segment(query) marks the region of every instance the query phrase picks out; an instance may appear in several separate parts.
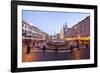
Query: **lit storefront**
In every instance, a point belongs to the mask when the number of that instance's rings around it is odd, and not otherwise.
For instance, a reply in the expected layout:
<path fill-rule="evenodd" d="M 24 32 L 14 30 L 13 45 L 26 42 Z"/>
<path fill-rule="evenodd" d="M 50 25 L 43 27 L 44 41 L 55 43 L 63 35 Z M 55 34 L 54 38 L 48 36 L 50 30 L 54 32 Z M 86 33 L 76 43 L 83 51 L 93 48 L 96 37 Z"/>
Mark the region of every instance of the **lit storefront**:
<path fill-rule="evenodd" d="M 66 36 L 65 40 L 69 43 L 71 42 L 71 43 L 75 41 L 79 41 L 77 42 L 81 45 L 90 45 L 90 39 L 91 41 L 90 34 L 90 17 L 88 17 L 86 18 L 80 22 L 75 25 L 66 32 Z"/>

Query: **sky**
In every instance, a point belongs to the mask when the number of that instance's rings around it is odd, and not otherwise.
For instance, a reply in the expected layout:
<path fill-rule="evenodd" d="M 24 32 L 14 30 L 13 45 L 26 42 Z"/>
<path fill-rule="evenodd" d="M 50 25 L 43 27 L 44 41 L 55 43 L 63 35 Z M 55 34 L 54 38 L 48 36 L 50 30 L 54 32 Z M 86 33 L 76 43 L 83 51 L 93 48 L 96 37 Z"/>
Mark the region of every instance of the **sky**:
<path fill-rule="evenodd" d="M 45 32 L 50 35 L 54 35 L 55 33 L 59 33 L 62 28 L 65 23 L 67 23 L 67 26 L 70 28 L 87 17 L 88 16 L 90 15 L 87 13 L 83 13 L 69 12 L 55 12 L 51 11 L 53 12 L 47 11 L 49 12 L 45 11 L 38 11 L 30 10 L 32 11 L 27 10 L 23 10 L 22 13 L 22 20 L 27 22 L 28 23 L 32 23 L 33 26 L 37 27 L 44 32 Z"/>

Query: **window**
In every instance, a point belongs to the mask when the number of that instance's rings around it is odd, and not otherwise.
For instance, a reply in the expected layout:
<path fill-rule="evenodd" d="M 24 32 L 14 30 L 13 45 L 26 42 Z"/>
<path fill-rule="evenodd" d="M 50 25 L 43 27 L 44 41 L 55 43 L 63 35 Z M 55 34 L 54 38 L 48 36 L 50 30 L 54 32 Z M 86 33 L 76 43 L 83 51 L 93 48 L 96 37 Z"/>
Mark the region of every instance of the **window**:
<path fill-rule="evenodd" d="M 24 29 L 22 29 L 23 34 L 24 33 Z"/>
<path fill-rule="evenodd" d="M 25 25 L 25 28 L 27 28 L 27 25 Z"/>
<path fill-rule="evenodd" d="M 27 33 L 26 29 L 25 31 L 24 29 L 25 33 Z"/>

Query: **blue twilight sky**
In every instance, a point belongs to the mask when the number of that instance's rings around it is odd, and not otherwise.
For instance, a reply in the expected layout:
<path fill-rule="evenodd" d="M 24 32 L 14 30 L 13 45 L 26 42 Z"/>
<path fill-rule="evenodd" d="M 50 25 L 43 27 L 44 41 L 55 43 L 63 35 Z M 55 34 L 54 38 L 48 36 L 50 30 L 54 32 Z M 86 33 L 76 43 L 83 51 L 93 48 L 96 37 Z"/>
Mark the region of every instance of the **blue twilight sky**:
<path fill-rule="evenodd" d="M 42 11 L 33 11 L 23 10 L 22 13 L 22 20 L 28 22 L 26 23 L 30 23 L 30 21 L 33 25 L 33 26 L 37 27 L 44 32 L 45 32 L 50 35 L 54 35 L 54 33 L 59 33 L 61 28 L 62 28 L 65 23 L 67 23 L 67 26 L 70 27 L 71 27 L 84 19 L 88 16 L 90 15 L 87 13 L 82 13 L 68 12 L 52 12 L 48 11 L 50 12 Z"/>

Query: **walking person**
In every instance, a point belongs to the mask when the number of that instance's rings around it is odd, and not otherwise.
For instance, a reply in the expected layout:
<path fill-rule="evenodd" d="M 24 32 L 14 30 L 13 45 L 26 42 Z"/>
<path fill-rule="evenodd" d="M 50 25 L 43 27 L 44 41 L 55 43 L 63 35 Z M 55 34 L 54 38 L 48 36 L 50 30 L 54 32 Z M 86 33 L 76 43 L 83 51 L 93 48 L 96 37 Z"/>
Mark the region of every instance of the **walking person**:
<path fill-rule="evenodd" d="M 70 46 L 71 54 L 73 51 L 73 41 L 72 43 L 71 41 Z"/>
<path fill-rule="evenodd" d="M 55 46 L 55 47 L 55 51 L 57 54 L 58 50 L 57 46 Z"/>
<path fill-rule="evenodd" d="M 33 41 L 32 46 L 33 50 L 35 47 L 35 43 Z"/>
<path fill-rule="evenodd" d="M 76 40 L 75 43 L 76 43 L 75 47 L 76 49 L 73 53 L 74 59 L 79 60 L 81 57 L 80 46 L 79 48 L 80 43 L 79 45 L 79 40 Z"/>
<path fill-rule="evenodd" d="M 44 44 L 43 46 L 43 52 L 47 51 L 46 50 L 46 46 Z"/>
<path fill-rule="evenodd" d="M 30 52 L 30 45 L 28 45 L 27 47 L 27 51 L 26 54 L 29 54 Z"/>
<path fill-rule="evenodd" d="M 35 44 L 34 43 L 33 41 L 33 48 Z"/>
<path fill-rule="evenodd" d="M 79 49 L 79 42 L 80 41 L 76 40 L 76 45 L 78 51 Z"/>
<path fill-rule="evenodd" d="M 73 45 L 70 45 L 71 53 L 73 52 Z"/>
<path fill-rule="evenodd" d="M 85 44 L 85 46 L 88 50 L 88 44 Z"/>

